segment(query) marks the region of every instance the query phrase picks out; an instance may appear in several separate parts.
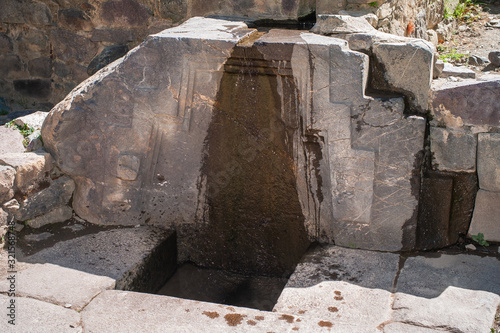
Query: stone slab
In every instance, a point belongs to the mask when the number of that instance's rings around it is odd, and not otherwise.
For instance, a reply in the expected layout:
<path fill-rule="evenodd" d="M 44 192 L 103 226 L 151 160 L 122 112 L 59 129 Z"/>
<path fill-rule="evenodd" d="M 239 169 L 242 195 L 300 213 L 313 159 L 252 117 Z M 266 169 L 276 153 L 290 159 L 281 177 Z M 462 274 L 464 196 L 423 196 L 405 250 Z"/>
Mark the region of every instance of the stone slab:
<path fill-rule="evenodd" d="M 500 115 L 498 111 L 500 104 L 498 97 L 500 94 L 500 76 L 495 76 L 486 76 L 479 80 L 464 80 L 460 82 L 451 82 L 444 80 L 435 80 L 432 87 L 431 106 L 431 110 L 435 120 L 444 123 L 446 127 L 457 128 L 464 126 L 481 125 L 496 126 L 500 126 Z"/>
<path fill-rule="evenodd" d="M 430 126 L 430 133 L 431 151 L 433 154 L 433 163 L 438 170 L 462 172 L 473 172 L 476 168 L 476 159 L 477 139 L 475 135 L 471 133 L 453 131 L 449 129 Z"/>
<path fill-rule="evenodd" d="M 333 327 L 338 332 L 376 332 L 359 322 L 355 322 L 348 325 L 333 322 L 331 318 L 319 318 L 272 312 L 267 312 L 246 308 L 241 308 L 217 304 L 180 299 L 171 297 L 120 291 L 105 291 L 95 298 L 82 312 L 82 320 L 85 331 L 90 333 L 113 332 L 217 332 L 331 332 Z"/>
<path fill-rule="evenodd" d="M 16 175 L 15 169 L 9 166 L 0 165 L 0 204 L 13 198 L 14 194 L 13 185 L 14 187 L 15 173 Z"/>
<path fill-rule="evenodd" d="M 345 323 L 362 322 L 373 329 L 390 319 L 392 299 L 391 294 L 394 279 L 398 269 L 399 255 L 391 253 L 374 252 L 330 246 L 319 246 L 305 255 L 290 278 L 273 310 L 275 311 L 320 318 L 327 318 L 336 323 Z"/>
<path fill-rule="evenodd" d="M 290 288 L 286 287 L 283 291 L 273 311 L 297 315 L 303 315 L 309 317 L 321 318 L 337 324 L 342 323 L 347 325 L 354 322 L 361 322 L 369 329 L 376 331 L 376 328 L 391 318 L 392 293 L 386 290 L 365 288 L 348 282 L 340 281 L 324 281 L 307 288 Z"/>
<path fill-rule="evenodd" d="M 79 333 L 83 332 L 80 320 L 80 315 L 77 311 L 52 304 L 29 298 L 19 297 L 15 297 L 16 315 L 15 326 L 9 324 L 5 314 L 0 321 L 0 331 L 5 333 L 16 332 L 44 333 L 48 332 L 59 333 L 68 333 L 72 332 Z M 2 309 L 6 309 L 12 299 L 4 295 L 0 295 L 0 305 Z"/>
<path fill-rule="evenodd" d="M 500 216 L 500 192 L 492 192 L 481 190 L 479 190 L 476 197 L 475 206 L 470 227 L 468 233 L 469 237 L 473 235 L 477 235 L 479 233 L 483 233 L 486 241 L 500 242 L 500 221 L 498 217 Z"/>
<path fill-rule="evenodd" d="M 468 68 L 455 66 L 449 63 L 444 63 L 444 67 L 442 72 L 440 73 L 439 77 L 446 78 L 451 76 L 466 79 L 475 79 L 476 77 L 476 73 Z"/>
<path fill-rule="evenodd" d="M 500 280 L 495 277 L 500 276 L 500 268 L 499 259 L 495 257 L 482 257 L 463 254 L 456 255 L 442 254 L 438 254 L 438 257 L 428 257 L 420 256 L 407 258 L 401 270 L 397 284 L 397 292 L 404 293 L 418 297 L 433 298 L 437 297 L 443 293 L 448 287 L 454 287 L 463 289 L 476 290 L 500 295 Z"/>
<path fill-rule="evenodd" d="M 479 187 L 483 190 L 500 192 L 500 133 L 479 133 L 478 136 L 477 169 L 479 181 Z"/>
<path fill-rule="evenodd" d="M 346 281 L 367 288 L 391 290 L 393 285 L 393 281 L 398 269 L 399 255 L 394 253 L 369 251 L 342 247 L 330 245 L 318 246 L 307 253 L 302 259 L 289 279 L 286 288 L 307 288 L 315 285 L 323 281 Z"/>
<path fill-rule="evenodd" d="M 465 289 L 449 286 L 437 297 L 429 299 L 406 294 L 397 293 L 394 300 L 392 320 L 397 322 L 410 323 L 416 326 L 433 329 L 446 329 L 450 331 L 467 333 L 488 332 L 492 326 L 494 321 L 497 308 L 500 304 L 500 296 L 494 293 L 482 291 Z"/>
<path fill-rule="evenodd" d="M 95 275 L 108 277 L 116 281 L 116 289 L 131 289 L 139 291 L 153 292 L 162 285 L 172 273 L 176 263 L 175 240 L 173 233 L 157 228 L 143 226 L 136 228 L 116 229 L 83 236 L 73 239 L 56 243 L 54 246 L 44 249 L 24 259 L 28 263 L 48 263 Z"/>
<path fill-rule="evenodd" d="M 32 187 L 36 186 L 39 181 L 47 180 L 48 175 L 53 165 L 53 161 L 50 154 L 43 150 L 40 150 L 35 152 L 21 153 L 7 153 L 0 155 L 0 164 L 8 165 L 12 167 L 16 170 L 15 187 L 22 191 L 29 191 Z"/>
<path fill-rule="evenodd" d="M 4 126 L 0 126 L 0 155 L 7 153 L 24 153 L 25 149 L 22 142 L 24 138 L 17 129 L 13 128 L 8 128 Z"/>
<path fill-rule="evenodd" d="M 108 289 L 114 289 L 115 285 L 115 281 L 113 278 L 91 274 L 77 270 L 47 263 L 30 265 L 27 269 L 17 272 L 16 277 L 16 294 L 17 296 L 34 298 L 45 302 L 70 307 L 76 310 L 80 310 L 102 291 Z M 0 292 L 6 292 L 9 288 L 9 280 L 3 279 L 0 283 Z"/>
<path fill-rule="evenodd" d="M 44 121 L 48 114 L 48 112 L 38 111 L 28 115 L 17 118 L 14 120 L 14 124 L 19 125 L 17 126 L 22 126 L 27 125 L 25 126 L 31 127 L 36 130 L 40 130 Z"/>

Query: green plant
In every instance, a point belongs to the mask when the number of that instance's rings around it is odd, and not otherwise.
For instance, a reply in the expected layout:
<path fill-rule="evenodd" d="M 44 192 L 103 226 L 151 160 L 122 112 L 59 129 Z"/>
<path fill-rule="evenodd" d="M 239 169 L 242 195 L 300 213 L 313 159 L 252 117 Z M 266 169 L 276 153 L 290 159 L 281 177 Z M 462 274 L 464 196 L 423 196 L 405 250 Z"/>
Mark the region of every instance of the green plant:
<path fill-rule="evenodd" d="M 479 245 L 484 246 L 489 246 L 489 244 L 484 238 L 484 234 L 482 233 L 478 233 L 477 235 L 473 235 L 471 236 L 472 240 L 478 243 Z"/>
<path fill-rule="evenodd" d="M 377 1 L 373 1 L 373 2 L 368 3 L 369 6 L 377 8 L 375 7 L 378 7 L 378 2 Z"/>
<path fill-rule="evenodd" d="M 32 127 L 25 124 L 21 125 L 23 126 L 17 125 L 13 122 L 15 121 L 11 121 L 5 124 L 6 127 L 14 127 L 18 129 L 23 136 L 24 137 L 23 144 L 26 148 L 29 143 L 29 141 L 28 137 L 36 130 Z"/>
<path fill-rule="evenodd" d="M 439 56 L 439 59 L 445 62 L 450 62 L 448 61 L 454 62 L 458 62 L 460 61 L 468 55 L 466 54 L 458 53 L 456 49 L 452 49 L 451 51 L 446 51 L 446 49 L 445 48 L 441 48 L 442 52 Z"/>

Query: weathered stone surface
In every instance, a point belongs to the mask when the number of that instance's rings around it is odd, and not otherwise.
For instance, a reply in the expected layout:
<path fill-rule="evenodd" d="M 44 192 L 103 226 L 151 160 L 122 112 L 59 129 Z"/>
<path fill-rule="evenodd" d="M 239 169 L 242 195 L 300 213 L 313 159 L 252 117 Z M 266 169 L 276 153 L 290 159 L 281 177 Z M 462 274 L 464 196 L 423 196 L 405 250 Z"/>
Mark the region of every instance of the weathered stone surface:
<path fill-rule="evenodd" d="M 433 67 L 434 47 L 431 43 L 421 40 L 414 40 L 414 41 L 403 43 L 382 43 L 373 45 L 373 52 L 380 67 L 380 72 L 383 76 L 383 81 L 376 80 L 372 83 L 374 89 L 390 90 L 402 93 L 407 97 L 410 104 L 419 111 L 427 110 L 428 94 L 432 77 Z M 411 72 L 411 76 L 406 74 Z"/>
<path fill-rule="evenodd" d="M 422 185 L 419 203 L 419 217 L 417 227 L 416 248 L 422 250 L 436 249 L 448 246 L 454 244 L 458 241 L 460 236 L 466 235 L 470 225 L 474 208 L 475 199 L 478 188 L 477 177 L 475 173 L 463 173 L 432 171 L 427 171 L 422 180 Z"/>
<path fill-rule="evenodd" d="M 358 321 L 347 325 L 343 323 L 335 323 L 333 314 L 328 318 L 317 318 L 304 315 L 297 316 L 285 313 L 267 312 L 247 308 L 233 307 L 223 305 L 163 296 L 113 290 L 107 290 L 96 297 L 82 312 L 82 320 L 86 329 L 90 332 L 105 332 L 144 331 L 153 332 L 159 331 L 174 332 L 194 332 L 198 331 L 217 332 L 297 332 L 329 332 L 333 326 L 339 332 L 369 332 L 372 328 Z"/>
<path fill-rule="evenodd" d="M 28 115 L 17 118 L 14 120 L 14 124 L 22 127 L 23 126 L 25 125 L 34 129 L 37 130 L 41 129 L 44 121 L 48 114 L 48 112 L 41 111 L 37 111 Z"/>
<path fill-rule="evenodd" d="M 45 58 L 41 57 L 43 58 L 38 58 L 30 60 L 28 63 L 28 69 L 30 73 L 30 75 L 37 77 L 47 78 L 51 77 L 52 73 L 52 62 L 50 58 Z"/>
<path fill-rule="evenodd" d="M 12 41 L 10 37 L 2 33 L 0 33 L 0 51 L 3 54 L 9 53 L 13 51 L 13 46 Z"/>
<path fill-rule="evenodd" d="M 476 78 L 476 73 L 472 70 L 465 67 L 463 67 L 455 66 L 449 63 L 444 63 L 444 67 L 442 73 L 441 71 L 440 77 L 444 78 L 451 77 L 451 76 L 461 78 L 468 79 L 472 79 Z"/>
<path fill-rule="evenodd" d="M 134 34 L 132 30 L 120 29 L 95 29 L 92 33 L 91 41 L 96 42 L 110 42 L 118 44 L 122 44 L 136 40 Z"/>
<path fill-rule="evenodd" d="M 3 227 L 7 225 L 8 224 L 8 220 L 9 214 L 2 209 L 0 207 L 0 227 Z M 3 236 L 3 232 L 1 235 Z"/>
<path fill-rule="evenodd" d="M 147 7 L 139 3 L 132 0 L 118 0 L 114 1 L 107 1 L 102 4 L 101 13 L 102 19 L 111 24 L 117 26 L 138 26 L 143 25 L 150 19 L 150 13 Z"/>
<path fill-rule="evenodd" d="M 105 48 L 101 51 L 101 53 L 94 57 L 88 66 L 87 71 L 88 75 L 92 75 L 96 72 L 117 59 L 125 55 L 129 50 L 127 45 L 113 45 Z"/>
<path fill-rule="evenodd" d="M 435 120 L 441 122 L 449 128 L 458 128 L 464 126 L 479 125 L 500 126 L 500 115 L 498 112 L 500 100 L 498 98 L 500 91 L 500 76 L 490 76 L 483 80 L 465 80 L 461 82 L 448 82 L 444 80 L 434 81 L 431 101 L 432 113 Z"/>
<path fill-rule="evenodd" d="M 500 280 L 491 277 L 499 276 L 500 272 L 500 265 L 498 265 L 498 259 L 494 257 L 487 257 L 473 256 L 466 254 L 453 255 L 443 254 L 437 256 L 424 257 L 426 256 L 408 257 L 406 260 L 398 278 L 397 289 L 398 293 L 402 293 L 421 298 L 433 299 L 442 295 L 451 287 L 455 287 L 456 290 L 465 290 L 486 292 L 490 294 L 500 294 Z M 481 304 L 472 303 L 473 305 L 481 306 Z"/>
<path fill-rule="evenodd" d="M 51 31 L 50 38 L 53 45 L 53 52 L 58 59 L 65 61 L 75 60 L 79 62 L 89 62 L 95 55 L 97 51 L 97 45 L 91 42 L 88 38 L 60 29 L 55 29 Z"/>
<path fill-rule="evenodd" d="M 26 146 L 26 151 L 29 152 L 35 151 L 43 148 L 43 143 L 41 139 L 41 131 L 39 130 L 35 130 L 35 131 L 25 138 L 25 142 L 29 143 Z"/>
<path fill-rule="evenodd" d="M 488 54 L 488 58 L 492 65 L 497 66 L 497 67 L 500 66 L 500 51 L 492 51 Z"/>
<path fill-rule="evenodd" d="M 316 24 L 311 31 L 318 34 L 327 35 L 350 33 L 368 33 L 375 30 L 371 24 L 365 19 L 361 17 L 356 17 L 348 15 L 318 15 Z"/>
<path fill-rule="evenodd" d="M 176 261 L 176 240 L 173 232 L 157 228 L 143 226 L 136 228 L 116 229 L 83 236 L 66 241 L 60 242 L 51 247 L 40 251 L 24 260 L 29 263 L 48 263 L 94 276 L 101 276 L 110 278 L 115 281 L 116 289 L 134 290 L 144 292 L 156 292 L 175 271 Z"/>
<path fill-rule="evenodd" d="M 60 25 L 65 28 L 70 29 L 77 31 L 92 31 L 93 27 L 94 27 L 91 21 L 89 16 L 84 12 L 78 9 L 72 8 L 66 8 L 68 9 L 63 9 L 58 12 L 58 17 Z"/>
<path fill-rule="evenodd" d="M 11 54 L 3 55 L 4 54 L 0 55 L 0 75 L 2 75 L 2 77 L 8 77 L 12 71 L 13 72 L 16 73 L 22 69 L 22 63 L 19 57 L 19 56 Z"/>
<path fill-rule="evenodd" d="M 17 129 L 13 128 L 9 128 L 4 126 L 0 126 L 0 156 L 6 153 L 23 153 L 24 151 L 23 141 L 23 137 Z"/>
<path fill-rule="evenodd" d="M 77 333 L 82 331 L 80 314 L 76 311 L 52 304 L 29 298 L 21 297 L 15 297 L 16 308 L 15 325 L 9 325 L 7 317 L 0 321 L 0 330 L 3 332 L 31 332 L 35 333 L 52 332 L 73 332 Z M 10 304 L 11 297 L 0 295 L 0 304 L 2 308 L 7 308 Z M 55 281 L 49 281 L 51 285 Z"/>
<path fill-rule="evenodd" d="M 273 310 L 300 316 L 308 316 L 337 323 L 351 323 L 359 321 L 368 327 L 370 331 L 391 318 L 391 292 L 393 285 L 393 281 L 398 269 L 399 255 L 391 253 L 372 252 L 331 246 L 318 246 L 305 255 L 294 271 Z"/>
<path fill-rule="evenodd" d="M 72 309 L 80 310 L 102 291 L 115 288 L 115 280 L 109 277 L 90 274 L 85 272 L 48 263 L 45 264 L 37 264 L 31 265 L 26 269 L 18 272 L 16 278 L 16 295 L 23 297 L 28 297 L 40 300 L 46 302 L 63 306 L 70 304 Z M 0 291 L 6 292 L 8 289 L 9 282 L 5 279 L 0 282 Z"/>
<path fill-rule="evenodd" d="M 403 104 L 402 99 L 383 101 L 376 100 L 351 111 L 351 139 L 345 143 L 349 145 L 342 149 L 338 142 L 329 144 L 339 152 L 330 151 L 329 155 L 335 171 L 331 176 L 335 186 L 332 190 L 334 217 L 338 222 L 332 226 L 338 245 L 361 248 L 395 249 L 412 248 L 415 242 L 416 212 L 418 205 L 418 185 L 419 153 L 423 148 L 423 134 L 425 127 L 424 118 L 403 116 Z M 335 140 L 335 136 L 329 136 L 329 140 Z M 343 127 L 337 125 L 338 130 Z"/>
<path fill-rule="evenodd" d="M 325 281 L 342 281 L 349 282 L 364 288 L 380 289 L 391 290 L 393 286 L 393 281 L 398 269 L 399 258 L 398 254 L 383 252 L 374 252 L 362 250 L 346 248 L 330 245 L 321 245 L 312 249 L 303 257 L 290 278 L 285 288 L 299 288 L 304 290 Z M 287 303 L 278 302 L 282 307 Z"/>
<path fill-rule="evenodd" d="M 449 129 L 430 126 L 430 133 L 431 151 L 433 155 L 433 166 L 439 170 L 460 172 L 462 171 L 469 172 L 473 172 L 476 168 L 476 158 L 477 140 L 476 135 L 470 133 L 455 131 Z"/>
<path fill-rule="evenodd" d="M 158 3 L 158 10 L 161 17 L 165 19 L 169 19 L 174 22 L 178 22 L 182 20 L 186 16 L 188 8 L 188 2 L 184 0 L 160 0 Z"/>
<path fill-rule="evenodd" d="M 495 318 L 496 310 L 500 302 L 500 296 L 490 292 L 463 289 L 450 286 L 444 290 L 442 294 L 432 299 L 397 293 L 393 304 L 394 312 L 392 316 L 393 321 L 406 323 L 410 322 L 414 325 L 437 330 L 444 327 L 452 328 L 456 331 L 472 333 L 477 332 L 487 332 L 490 328 Z"/>
<path fill-rule="evenodd" d="M 27 224 L 32 228 L 39 228 L 48 224 L 63 222 L 71 218 L 73 214 L 73 209 L 68 206 L 60 206 L 62 207 L 57 207 L 47 213 L 43 215 L 38 216 L 32 219 L 28 220 Z"/>
<path fill-rule="evenodd" d="M 480 133 L 478 136 L 477 161 L 477 169 L 479 181 L 479 185 L 482 190 L 500 192 L 500 133 Z"/>
<path fill-rule="evenodd" d="M 293 253 L 296 258 L 306 246 L 301 225 L 305 225 L 310 239 L 333 240 L 347 246 L 393 250 L 414 247 L 418 190 L 419 151 L 423 148 L 424 118 L 404 116 L 403 98 L 375 99 L 364 96 L 368 77 L 368 55 L 348 50 L 346 41 L 297 31 L 272 31 L 262 36 L 258 35 L 235 47 L 240 40 L 254 32 L 241 23 L 207 19 L 192 19 L 183 25 L 150 37 L 143 45 L 98 74 L 56 107 L 47 119 L 42 133 L 46 144 L 64 172 L 72 176 L 78 184 L 73 207 L 77 214 L 94 223 L 135 224 L 148 220 L 152 224 L 190 225 L 191 230 L 206 230 L 197 236 L 211 241 L 180 241 L 186 246 L 185 257 L 209 265 L 217 260 L 199 255 L 211 251 L 197 251 L 196 247 L 207 246 L 214 251 L 232 255 L 233 259 L 220 264 L 247 269 L 254 267 L 292 267 L 291 262 L 269 265 L 254 260 L 244 265 L 236 248 L 246 254 L 248 246 L 266 249 L 274 258 Z M 407 49 L 404 43 L 395 45 L 398 55 L 418 54 L 412 64 L 425 64 L 429 70 L 426 77 L 413 79 L 428 86 L 432 61 L 427 58 L 427 44 L 412 43 Z M 237 224 L 247 220 L 248 230 L 255 236 L 235 237 L 230 230 L 243 230 Z M 256 73 L 255 80 L 241 80 L 246 75 Z M 261 100 L 263 107 L 249 108 Z M 269 172 L 259 174 L 254 171 L 267 168 Z M 287 244 L 303 244 L 290 250 Z M 387 56 L 385 62 L 395 61 L 396 57 Z M 274 236 L 288 229 L 286 236 Z M 288 237 L 299 237 L 291 242 Z"/>
<path fill-rule="evenodd" d="M 490 241 L 500 242 L 500 224 L 498 218 L 500 211 L 500 192 L 491 192 L 480 189 L 477 194 L 473 216 L 470 228 L 468 234 L 469 236 L 476 235 L 483 232 L 485 240 Z"/>
<path fill-rule="evenodd" d="M 349 324 L 355 322 L 361 322 L 369 328 L 374 330 L 383 323 L 390 320 L 392 311 L 391 307 L 392 301 L 392 293 L 386 290 L 365 288 L 348 282 L 340 281 L 322 281 L 308 288 L 292 288 L 286 287 L 283 291 L 273 311 L 282 312 L 297 316 L 303 314 L 337 324 L 338 323 Z"/>
<path fill-rule="evenodd" d="M 0 203 L 5 202 L 13 198 L 14 194 L 13 187 L 14 187 L 15 173 L 16 175 L 15 169 L 9 166 L 0 165 Z"/>
<path fill-rule="evenodd" d="M 444 11 L 444 4 L 442 0 L 436 1 L 418 0 L 414 1 L 394 0 L 375 1 L 363 0 L 316 0 L 316 10 L 317 14 L 337 14 L 345 10 L 352 12 L 372 12 L 379 18 L 377 28 L 384 32 L 404 36 L 410 36 L 424 39 L 426 30 L 434 28 L 435 25 L 442 20 Z"/>
<path fill-rule="evenodd" d="M 26 221 L 38 216 L 44 215 L 56 208 L 66 205 L 72 197 L 75 187 L 75 183 L 71 178 L 64 176 L 53 181 L 50 186 L 25 199 L 21 204 L 20 209 L 15 214 L 16 219 L 20 221 Z"/>
<path fill-rule="evenodd" d="M 29 97 L 40 98 L 45 98 L 50 96 L 52 87 L 51 81 L 48 79 L 29 79 L 25 80 L 14 80 L 13 85 L 14 83 L 14 89 L 18 92 L 24 95 Z"/>
<path fill-rule="evenodd" d="M 2 11 L 0 14 L 0 22 L 17 24 L 28 23 L 39 25 L 50 24 L 52 19 L 50 11 L 43 2 L 35 1 L 27 1 L 23 0 L 14 2 L 2 1 Z"/>
<path fill-rule="evenodd" d="M 43 150 L 38 150 L 40 151 L 25 153 L 6 153 L 0 156 L 0 163 L 6 165 L 13 167 L 16 171 L 15 188 L 23 192 L 27 191 L 42 181 L 46 181 L 49 173 L 52 168 L 53 162 L 51 155 Z"/>
<path fill-rule="evenodd" d="M 134 225 L 149 218 L 155 224 L 165 220 L 162 216 L 166 214 L 171 222 L 179 221 L 194 222 L 198 193 L 197 187 L 201 154 L 211 114 L 205 110 L 215 98 L 219 75 L 212 75 L 212 70 L 218 70 L 239 38 L 247 35 L 249 31 L 242 31 L 244 24 L 232 22 L 230 28 L 224 27 L 222 21 L 193 19 L 186 24 L 149 38 L 142 47 L 134 50 L 126 59 L 117 62 L 95 76 L 89 83 L 101 92 L 94 94 L 95 107 L 88 108 L 81 98 L 77 103 L 86 109 L 82 112 L 75 112 L 72 96 L 60 103 L 48 117 L 42 132 L 45 144 L 56 158 L 62 170 L 76 179 L 78 184 L 73 207 L 78 215 L 91 222 Z M 140 160 L 141 174 L 133 181 L 118 178 L 119 160 L 123 160 L 122 154 L 131 159 Z M 200 63 L 197 59 L 201 59 L 199 79 L 191 81 L 200 92 L 194 95 L 181 78 L 195 74 Z M 92 141 L 84 139 L 76 132 L 74 125 L 96 135 Z M 68 125 L 54 132 L 59 121 L 71 113 L 71 120 L 65 121 Z M 154 210 L 146 209 L 148 217 L 140 212 L 152 205 L 164 208 Z M 171 166 L 172 156 L 185 156 L 176 160 L 177 166 Z M 107 144 L 98 141 L 112 133 Z M 163 134 L 171 138 L 163 143 Z M 80 89 L 74 92 L 74 96 L 84 92 Z M 202 22 L 218 22 L 211 26 Z M 192 59 L 184 63 L 183 59 L 188 59 L 190 54 Z M 98 120 L 101 116 L 106 118 L 104 122 Z"/>

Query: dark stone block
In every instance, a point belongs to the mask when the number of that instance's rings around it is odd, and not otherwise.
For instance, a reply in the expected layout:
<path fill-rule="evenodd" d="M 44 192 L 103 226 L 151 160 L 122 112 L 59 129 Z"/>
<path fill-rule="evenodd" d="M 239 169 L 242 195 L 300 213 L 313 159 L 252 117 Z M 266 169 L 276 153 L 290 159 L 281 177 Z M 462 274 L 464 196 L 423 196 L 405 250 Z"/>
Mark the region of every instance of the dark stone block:
<path fill-rule="evenodd" d="M 470 224 L 474 207 L 475 198 L 478 188 L 478 183 L 476 173 L 459 173 L 435 171 L 431 171 L 423 178 L 420 198 L 419 215 L 417 229 L 417 249 L 426 250 L 441 248 L 454 244 L 459 240 L 460 235 L 466 234 Z"/>
<path fill-rule="evenodd" d="M 51 81 L 47 79 L 36 79 L 32 80 L 14 80 L 14 87 L 16 91 L 26 96 L 36 98 L 44 98 L 49 96 L 51 92 Z"/>
<path fill-rule="evenodd" d="M 187 12 L 187 0 L 159 0 L 158 5 L 159 13 L 161 18 L 166 19 L 172 20 L 172 22 L 178 22 L 186 18 Z"/>
<path fill-rule="evenodd" d="M 500 79 L 492 79 L 484 81 L 477 81 L 473 83 L 468 82 L 448 83 L 439 89 L 433 92 L 432 105 L 434 115 L 437 120 L 444 120 L 450 117 L 446 115 L 449 113 L 455 118 L 460 117 L 464 125 L 483 125 L 498 126 L 500 123 L 500 114 L 498 110 L 500 107 Z"/>
<path fill-rule="evenodd" d="M 130 30 L 112 29 L 95 29 L 92 34 L 91 41 L 96 42 L 110 42 L 120 44 L 130 42 L 135 40 L 134 32 Z"/>
<path fill-rule="evenodd" d="M 87 69 L 88 75 L 92 75 L 110 63 L 119 58 L 125 55 L 128 51 L 128 46 L 124 45 L 112 45 L 112 46 L 105 47 L 101 53 L 92 59 Z"/>
<path fill-rule="evenodd" d="M 22 63 L 17 55 L 0 55 L 0 76 L 4 77 L 8 76 L 10 72 L 20 71 L 22 68 Z"/>
<path fill-rule="evenodd" d="M 38 77 L 49 78 L 51 77 L 52 73 L 52 62 L 50 58 L 35 58 L 37 59 L 30 60 L 28 63 L 28 69 L 30 73 L 30 75 Z"/>
<path fill-rule="evenodd" d="M 61 77 L 65 77 L 72 73 L 71 72 L 71 70 L 63 63 L 58 61 L 54 63 L 54 73 L 59 76 Z"/>
<path fill-rule="evenodd" d="M 12 52 L 13 48 L 12 41 L 8 36 L 4 34 L 0 34 L 0 53 L 4 54 L 7 53 Z"/>
<path fill-rule="evenodd" d="M 87 62 L 94 56 L 98 47 L 87 38 L 61 29 L 56 29 L 51 32 L 51 39 L 54 52 L 57 58 L 63 61 L 69 61 L 71 60 L 79 62 Z"/>
<path fill-rule="evenodd" d="M 77 30 L 90 31 L 93 29 L 93 25 L 88 15 L 81 11 L 73 8 L 66 9 L 60 10 L 58 14 L 59 18 L 59 22 L 61 26 L 67 28 Z"/>
<path fill-rule="evenodd" d="M 137 26 L 146 25 L 148 20 L 150 17 L 150 10 L 143 5 L 131 0 L 121 0 L 117 1 L 109 1 L 102 4 L 101 16 L 103 20 L 114 25 L 121 26 Z"/>

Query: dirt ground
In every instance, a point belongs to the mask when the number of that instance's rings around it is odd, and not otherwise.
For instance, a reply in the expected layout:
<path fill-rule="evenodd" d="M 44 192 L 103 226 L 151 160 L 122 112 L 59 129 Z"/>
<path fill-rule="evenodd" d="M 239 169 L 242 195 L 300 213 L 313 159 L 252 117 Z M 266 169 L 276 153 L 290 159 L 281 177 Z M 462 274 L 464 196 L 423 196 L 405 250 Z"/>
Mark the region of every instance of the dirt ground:
<path fill-rule="evenodd" d="M 484 0 L 480 1 L 476 1 L 474 6 L 469 7 L 468 11 L 464 17 L 456 20 L 456 25 L 452 36 L 438 47 L 439 54 L 455 53 L 458 55 L 464 54 L 465 56 L 455 61 L 452 59 L 446 59 L 450 62 L 457 64 L 466 65 L 473 70 L 480 73 L 500 73 L 500 69 L 491 65 L 473 66 L 467 63 L 468 57 L 472 55 L 487 58 L 490 51 L 500 51 L 500 0 Z"/>

